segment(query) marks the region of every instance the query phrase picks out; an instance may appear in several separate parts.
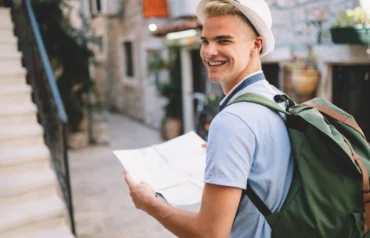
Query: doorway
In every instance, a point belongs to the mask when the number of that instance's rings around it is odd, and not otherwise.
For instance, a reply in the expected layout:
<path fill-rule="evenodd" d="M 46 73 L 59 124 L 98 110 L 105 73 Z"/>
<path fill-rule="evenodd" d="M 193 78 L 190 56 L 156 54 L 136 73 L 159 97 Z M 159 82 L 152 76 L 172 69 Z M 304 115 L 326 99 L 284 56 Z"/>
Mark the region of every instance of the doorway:
<path fill-rule="evenodd" d="M 368 139 L 370 136 L 370 109 L 369 105 L 370 101 L 370 65 L 335 65 L 332 67 L 333 71 L 333 103 L 355 117 L 356 121 L 364 132 Z"/>

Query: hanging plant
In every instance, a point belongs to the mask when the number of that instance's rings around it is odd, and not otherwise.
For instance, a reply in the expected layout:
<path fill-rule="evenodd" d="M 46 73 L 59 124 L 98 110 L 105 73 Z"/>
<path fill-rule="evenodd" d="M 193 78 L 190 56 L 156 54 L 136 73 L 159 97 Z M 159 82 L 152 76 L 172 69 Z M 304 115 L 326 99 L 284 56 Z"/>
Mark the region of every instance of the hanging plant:
<path fill-rule="evenodd" d="M 71 7 L 62 0 L 33 0 L 32 3 L 36 18 L 39 24 L 44 43 L 56 77 L 57 83 L 69 120 L 69 128 L 70 132 L 76 132 L 80 131 L 80 125 L 84 116 L 84 111 L 88 105 L 88 93 L 93 91 L 96 95 L 92 78 L 90 77 L 89 70 L 90 65 L 95 62 L 93 52 L 88 48 L 88 43 L 94 40 L 85 29 L 77 29 L 73 27 L 69 20 L 68 13 Z"/>
<path fill-rule="evenodd" d="M 343 44 L 370 44 L 370 18 L 367 13 L 364 9 L 358 7 L 354 9 L 349 9 L 345 11 L 340 12 L 335 21 L 331 29 L 332 39 L 334 43 Z"/>

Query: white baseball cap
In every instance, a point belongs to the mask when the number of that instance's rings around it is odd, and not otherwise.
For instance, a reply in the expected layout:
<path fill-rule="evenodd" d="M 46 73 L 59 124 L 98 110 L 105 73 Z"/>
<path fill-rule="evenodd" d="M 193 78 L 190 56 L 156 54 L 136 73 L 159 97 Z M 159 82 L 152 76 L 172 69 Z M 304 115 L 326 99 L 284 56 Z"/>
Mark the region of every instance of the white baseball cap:
<path fill-rule="evenodd" d="M 238 9 L 248 18 L 251 23 L 255 28 L 259 35 L 263 37 L 264 41 L 263 48 L 262 47 L 261 57 L 265 56 L 273 51 L 275 47 L 275 40 L 271 29 L 272 23 L 272 19 L 270 10 L 267 4 L 264 0 L 225 0 Z M 205 14 L 204 9 L 206 5 L 210 0 L 201 0 L 198 5 L 196 12 L 197 16 L 203 25 L 206 17 Z"/>

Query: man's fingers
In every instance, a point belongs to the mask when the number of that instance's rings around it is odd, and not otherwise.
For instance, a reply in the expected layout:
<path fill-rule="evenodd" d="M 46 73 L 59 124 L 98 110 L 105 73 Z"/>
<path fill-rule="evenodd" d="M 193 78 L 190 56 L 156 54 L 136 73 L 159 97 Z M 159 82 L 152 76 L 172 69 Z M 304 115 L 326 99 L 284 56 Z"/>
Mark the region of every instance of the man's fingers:
<path fill-rule="evenodd" d="M 132 178 L 127 170 L 124 170 L 125 180 L 128 185 L 130 189 L 136 184 L 134 180 Z"/>
<path fill-rule="evenodd" d="M 149 184 L 143 181 L 141 181 L 140 184 L 145 185 L 149 185 Z"/>

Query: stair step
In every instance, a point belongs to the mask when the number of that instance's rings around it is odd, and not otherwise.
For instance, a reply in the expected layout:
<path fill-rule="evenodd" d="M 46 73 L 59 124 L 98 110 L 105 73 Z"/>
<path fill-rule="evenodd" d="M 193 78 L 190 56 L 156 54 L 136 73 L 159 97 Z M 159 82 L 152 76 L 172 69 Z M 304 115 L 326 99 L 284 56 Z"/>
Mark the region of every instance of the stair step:
<path fill-rule="evenodd" d="M 24 85 L 20 85 L 6 86 L 0 88 L 0 95 L 4 95 L 5 96 L 16 93 L 20 94 L 29 93 L 31 92 L 31 86 L 26 84 L 22 84 Z"/>
<path fill-rule="evenodd" d="M 17 41 L 18 43 L 16 36 L 14 35 L 14 31 L 11 29 L 5 29 L 0 27 L 0 33 L 1 37 L 0 40 L 0 44 L 5 44 L 3 43 L 12 44 L 16 44 L 17 46 Z M 0 24 L 1 26 L 1 22 Z"/>
<path fill-rule="evenodd" d="M 61 217 L 57 217 L 46 220 L 41 221 L 43 222 L 28 224 L 30 225 L 23 225 L 14 229 L 4 232 L 0 232 L 0 237 L 9 238 L 28 238 L 33 237 L 38 234 L 42 231 L 46 231 L 61 228 L 67 226 L 67 221 L 66 217 L 60 216 Z M 52 238 L 54 237 L 49 237 Z"/>
<path fill-rule="evenodd" d="M 20 62 L 21 62 L 22 56 L 22 55 L 19 51 L 17 52 L 5 52 L 1 54 L 0 55 L 0 61 L 16 60 Z"/>
<path fill-rule="evenodd" d="M 16 42 L 4 42 L 0 44 L 0 52 L 2 52 L 6 54 L 16 53 L 20 51 L 18 51 L 18 46 Z"/>
<path fill-rule="evenodd" d="M 21 70 L 10 72 L 3 72 L 3 70 L 0 70 L 0 87 L 7 86 L 13 86 L 17 85 L 26 84 L 26 71 L 24 68 L 20 69 Z"/>
<path fill-rule="evenodd" d="M 44 144 L 43 132 L 43 128 L 38 124 L 27 124 L 23 125 L 19 125 L 15 127 L 9 127 L 5 125 L 0 125 L 0 150 L 3 150 L 7 148 L 21 148 L 21 146 L 35 146 Z"/>
<path fill-rule="evenodd" d="M 11 20 L 11 16 L 10 9 L 8 8 L 0 8 L 0 28 L 3 29 L 13 28 L 13 24 Z"/>
<path fill-rule="evenodd" d="M 12 176 L 8 176 L 7 179 L 2 179 L 0 182 L 0 198 L 4 198 L 24 194 L 32 190 L 55 185 L 59 185 L 54 171 L 50 167 L 48 170 L 40 171 L 25 173 L 17 174 Z"/>
<path fill-rule="evenodd" d="M 19 164 L 28 163 L 30 163 L 36 160 L 48 160 L 50 159 L 50 155 L 49 150 L 46 146 L 47 145 L 40 145 L 36 146 L 32 146 L 22 147 L 22 150 L 15 150 L 11 148 L 6 148 L 1 151 L 0 164 L 0 168 L 3 168 L 15 166 Z"/>
<path fill-rule="evenodd" d="M 26 193 L 19 194 L 19 195 L 0 198 L 0 202 L 1 206 L 6 207 L 16 206 L 16 205 L 25 203 L 26 202 L 36 201 L 55 196 L 60 193 L 59 187 L 56 186 L 58 185 L 49 185 L 51 186 L 47 186 L 30 191 Z"/>
<path fill-rule="evenodd" d="M 2 207 L 0 203 L 0 238 L 2 232 L 10 231 L 24 226 L 38 223 L 47 222 L 47 220 L 52 219 L 59 217 L 63 217 L 66 215 L 65 204 L 57 195 L 53 197 L 32 202 L 28 202 L 14 206 L 10 207 Z"/>
<path fill-rule="evenodd" d="M 40 146 L 28 147 L 23 147 L 22 150 L 17 150 L 13 148 L 6 148 L 1 152 L 0 163 L 0 169 L 1 171 L 0 175 L 0 179 L 4 179 L 16 174 L 44 171 L 51 168 L 51 159 L 50 154 L 48 148 L 44 145 L 38 145 Z"/>
<path fill-rule="evenodd" d="M 21 60 L 19 59 L 0 59 L 0 68 L 3 69 L 11 69 L 13 68 L 17 70 L 21 68 L 21 69 L 23 68 L 21 62 Z"/>
<path fill-rule="evenodd" d="M 0 87 L 0 105 L 6 105 L 18 103 L 29 103 L 31 100 L 31 95 L 32 89 L 30 85 L 24 84 L 19 84 L 21 85 L 6 86 Z"/>
<path fill-rule="evenodd" d="M 23 124 L 37 123 L 37 109 L 36 105 L 30 102 L 29 103 L 23 104 L 0 105 L 0 125 L 9 125 L 7 126 Z"/>
<path fill-rule="evenodd" d="M 1 62 L 3 62 L 6 67 L 1 68 L 1 70 L 0 77 L 2 78 L 8 76 L 10 76 L 16 74 L 16 75 L 22 73 L 22 72 L 25 73 L 26 71 L 26 69 L 22 67 L 21 61 L 16 60 L 18 61 L 11 60 L 10 62 L 7 60 L 2 60 Z M 15 55 L 19 53 L 15 52 L 5 52 L 5 54 L 11 55 Z"/>
<path fill-rule="evenodd" d="M 73 238 L 75 237 L 72 233 L 70 229 L 70 228 L 65 226 L 65 227 L 60 228 L 58 229 L 45 231 L 40 233 L 33 236 L 31 237 L 34 238 L 69 238 Z"/>

